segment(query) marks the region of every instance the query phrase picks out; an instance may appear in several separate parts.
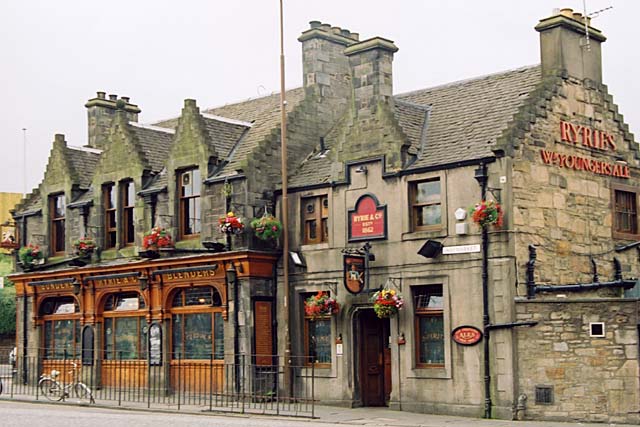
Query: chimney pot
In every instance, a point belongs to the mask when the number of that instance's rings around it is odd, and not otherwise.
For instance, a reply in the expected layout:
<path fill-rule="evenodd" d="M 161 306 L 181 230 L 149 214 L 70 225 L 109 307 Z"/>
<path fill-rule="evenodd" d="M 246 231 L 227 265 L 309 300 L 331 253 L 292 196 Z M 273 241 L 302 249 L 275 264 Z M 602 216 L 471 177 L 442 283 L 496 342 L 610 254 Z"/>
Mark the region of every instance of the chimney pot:
<path fill-rule="evenodd" d="M 109 94 L 109 100 L 116 101 L 118 97 L 117 94 Z"/>
<path fill-rule="evenodd" d="M 339 27 L 332 27 L 331 30 L 332 33 L 335 34 L 340 35 L 341 33 L 341 28 Z"/>
<path fill-rule="evenodd" d="M 129 103 L 130 101 L 130 97 L 126 96 L 122 96 L 121 98 L 125 103 Z"/>
<path fill-rule="evenodd" d="M 105 97 L 106 93 L 101 91 L 98 91 L 97 94 L 97 98 L 100 99 L 105 99 Z"/>
<path fill-rule="evenodd" d="M 311 29 L 319 28 L 321 26 L 321 22 L 319 21 L 313 20 L 315 21 L 310 21 L 309 24 Z"/>
<path fill-rule="evenodd" d="M 323 22 L 320 26 L 320 28 L 321 30 L 329 32 L 331 28 L 330 24 L 324 23 Z"/>
<path fill-rule="evenodd" d="M 359 41 L 359 33 L 353 32 L 351 32 L 351 39 L 356 40 L 354 41 Z"/>
<path fill-rule="evenodd" d="M 582 14 L 578 12 L 574 12 L 572 15 L 573 19 L 577 21 L 582 21 L 583 19 L 583 18 Z"/>
<path fill-rule="evenodd" d="M 341 31 L 341 35 L 345 37 L 350 38 L 351 34 L 349 30 L 347 29 L 342 29 Z"/>
<path fill-rule="evenodd" d="M 564 8 L 560 10 L 560 14 L 565 16 L 571 18 L 573 13 L 573 9 L 569 8 Z"/>

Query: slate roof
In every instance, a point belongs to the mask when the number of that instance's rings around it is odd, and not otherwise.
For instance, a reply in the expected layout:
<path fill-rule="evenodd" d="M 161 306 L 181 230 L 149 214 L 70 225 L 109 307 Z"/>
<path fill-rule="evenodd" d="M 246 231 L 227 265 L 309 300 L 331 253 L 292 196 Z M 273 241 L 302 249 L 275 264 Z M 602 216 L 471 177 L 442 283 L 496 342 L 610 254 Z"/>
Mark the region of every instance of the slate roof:
<path fill-rule="evenodd" d="M 239 169 L 242 162 L 272 130 L 279 127 L 281 118 L 280 109 L 280 93 L 268 96 L 206 110 L 205 113 L 252 123 L 251 127 L 237 145 L 228 165 L 221 170 L 219 174 L 227 174 Z M 287 111 L 291 111 L 304 99 L 304 88 L 297 88 L 286 91 Z"/>
<path fill-rule="evenodd" d="M 215 118 L 205 114 L 203 118 L 206 130 L 208 134 L 209 143 L 212 144 L 216 152 L 220 158 L 226 158 L 229 154 L 236 143 L 246 131 L 251 127 L 246 124 L 233 123 Z"/>
<path fill-rule="evenodd" d="M 142 125 L 135 122 L 130 122 L 130 129 L 134 135 L 146 157 L 153 172 L 160 172 L 163 168 L 173 139 L 174 133 L 172 130 L 159 128 L 148 125 Z"/>
<path fill-rule="evenodd" d="M 100 158 L 100 152 L 97 150 L 90 150 L 67 146 L 67 158 L 70 162 L 70 166 L 75 173 L 78 179 L 78 183 L 81 188 L 87 188 L 90 186 L 94 172 Z"/>
<path fill-rule="evenodd" d="M 479 159 L 493 156 L 492 149 L 496 141 L 530 93 L 541 80 L 540 66 L 530 66 L 394 96 L 395 104 L 395 117 L 411 144 L 409 153 L 417 156 L 417 160 L 409 166 L 408 170 L 426 167 L 434 167 L 460 161 Z M 331 151 L 323 159 L 316 153 L 311 154 L 293 174 L 289 179 L 289 187 L 298 187 L 329 182 L 331 175 Z M 326 140 L 327 148 L 331 149 L 332 141 Z"/>
<path fill-rule="evenodd" d="M 540 66 L 531 66 L 408 93 L 395 96 L 398 100 L 431 107 L 423 155 L 409 169 L 441 165 L 458 161 L 470 160 L 492 156 L 492 147 L 529 94 L 541 80 Z"/>
<path fill-rule="evenodd" d="M 67 204 L 67 207 L 72 208 L 74 208 L 93 203 L 93 188 L 89 188 L 88 190 L 84 192 L 78 197 L 70 203 Z"/>

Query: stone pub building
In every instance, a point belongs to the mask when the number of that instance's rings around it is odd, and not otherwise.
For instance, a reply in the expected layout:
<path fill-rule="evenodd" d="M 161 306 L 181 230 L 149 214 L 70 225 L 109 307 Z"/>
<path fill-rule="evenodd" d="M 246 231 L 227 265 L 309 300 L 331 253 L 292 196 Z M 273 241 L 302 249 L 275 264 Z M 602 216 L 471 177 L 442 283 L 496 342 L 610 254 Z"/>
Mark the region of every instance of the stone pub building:
<path fill-rule="evenodd" d="M 139 108 L 127 98 L 101 93 L 88 101 L 89 139 L 83 149 L 67 145 L 63 135 L 56 135 L 43 182 L 13 211 L 24 242 L 38 243 L 47 253 L 46 263 L 10 276 L 17 286 L 19 354 L 38 355 L 44 368 L 59 363 L 60 351 L 85 348 L 85 333 L 93 349 L 92 369 L 104 385 L 114 380 L 110 368 L 122 357 L 132 361 L 128 379 L 142 377 L 150 361 L 168 368 L 164 381 L 175 382 L 180 373 L 170 371 L 180 356 L 211 367 L 210 358 L 222 365 L 240 355 L 254 355 L 257 364 L 288 354 L 314 369 L 315 397 L 320 403 L 347 406 L 387 406 L 400 410 L 515 419 L 551 419 L 639 423 L 640 402 L 638 355 L 638 196 L 640 185 L 638 147 L 602 78 L 601 47 L 607 38 L 582 15 L 564 8 L 534 26 L 540 37 L 540 64 L 402 94 L 393 94 L 392 60 L 398 49 L 392 41 L 378 36 L 361 41 L 358 34 L 315 21 L 298 38 L 302 45 L 304 87 L 287 91 L 289 198 L 289 253 L 256 238 L 249 228 L 227 241 L 218 231 L 218 218 L 230 210 L 244 218 L 260 217 L 265 210 L 279 215 L 281 209 L 279 95 L 201 111 L 194 100 L 186 100 L 180 117 L 151 125 L 137 124 Z M 154 226 L 164 227 L 176 244 L 155 259 L 143 258 L 142 237 Z M 373 310 L 372 293 L 381 289 L 403 296 L 404 304 L 397 314 L 380 319 Z M 476 224 L 467 210 L 485 200 L 498 203 L 502 211 L 502 226 Z M 85 266 L 70 266 L 73 241 L 82 236 L 94 238 L 100 249 Z M 321 291 L 339 303 L 337 313 L 310 316 L 304 302 Z M 293 392 L 309 387 L 310 378 L 295 368 L 290 379 Z M 284 295 L 282 258 L 289 257 L 290 294 Z M 151 335 L 160 336 L 161 350 L 151 356 Z M 285 342 L 283 325 L 288 321 L 291 343 Z M 217 372 L 214 388 L 228 380 Z"/>

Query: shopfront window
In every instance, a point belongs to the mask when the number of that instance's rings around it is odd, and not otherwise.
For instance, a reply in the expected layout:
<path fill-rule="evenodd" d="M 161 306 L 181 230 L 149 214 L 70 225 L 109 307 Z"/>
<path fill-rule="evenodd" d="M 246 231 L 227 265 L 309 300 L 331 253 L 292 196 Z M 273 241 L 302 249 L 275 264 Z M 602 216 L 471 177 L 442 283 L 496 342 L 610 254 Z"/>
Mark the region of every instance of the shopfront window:
<path fill-rule="evenodd" d="M 304 337 L 305 357 L 308 365 L 314 364 L 318 367 L 329 367 L 331 363 L 331 316 L 310 316 L 305 313 L 304 322 Z M 303 301 L 316 293 L 302 294 Z"/>
<path fill-rule="evenodd" d="M 145 303 L 143 297 L 136 292 L 129 292 L 109 295 L 105 301 L 104 310 L 104 348 L 106 360 L 126 360 L 147 359 L 148 327 L 145 316 Z"/>
<path fill-rule="evenodd" d="M 416 367 L 432 368 L 433 367 L 444 367 L 445 358 L 444 345 L 444 321 L 443 310 L 444 306 L 442 285 L 415 286 L 413 289 L 416 341 Z"/>
<path fill-rule="evenodd" d="M 44 359 L 71 359 L 79 357 L 81 337 L 80 330 L 79 307 L 77 301 L 72 297 L 59 297 L 57 298 L 48 298 L 43 301 L 40 307 L 39 314 L 44 319 Z"/>
<path fill-rule="evenodd" d="M 201 286 L 179 290 L 175 295 L 172 304 L 172 359 L 208 359 L 212 357 L 217 360 L 224 359 L 224 322 L 222 316 L 222 301 L 219 293 L 212 286 Z"/>

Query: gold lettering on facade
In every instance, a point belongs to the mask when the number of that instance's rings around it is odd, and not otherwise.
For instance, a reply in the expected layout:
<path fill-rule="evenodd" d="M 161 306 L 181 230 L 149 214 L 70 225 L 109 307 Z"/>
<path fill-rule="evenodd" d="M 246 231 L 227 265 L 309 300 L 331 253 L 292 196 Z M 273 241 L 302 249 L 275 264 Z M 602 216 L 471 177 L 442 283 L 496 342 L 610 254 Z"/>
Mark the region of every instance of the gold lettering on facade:
<path fill-rule="evenodd" d="M 188 279 L 193 279 L 215 277 L 215 270 L 196 270 L 194 271 L 181 272 L 169 273 L 165 273 L 163 274 L 165 281 L 176 281 Z"/>

